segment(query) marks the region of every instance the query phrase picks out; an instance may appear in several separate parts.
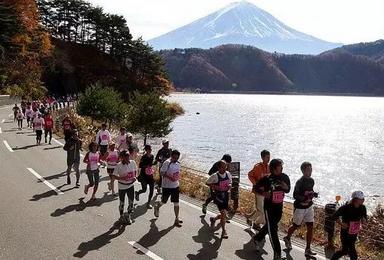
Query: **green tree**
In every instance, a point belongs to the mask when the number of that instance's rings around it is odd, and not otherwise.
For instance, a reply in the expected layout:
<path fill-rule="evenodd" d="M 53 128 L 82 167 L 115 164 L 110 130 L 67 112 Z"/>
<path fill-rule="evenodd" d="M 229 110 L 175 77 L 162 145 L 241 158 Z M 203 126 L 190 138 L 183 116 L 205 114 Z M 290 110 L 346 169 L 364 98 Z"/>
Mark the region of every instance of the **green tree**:
<path fill-rule="evenodd" d="M 77 108 L 79 115 L 88 116 L 92 118 L 92 120 L 99 120 L 110 124 L 119 122 L 124 119 L 127 109 L 127 105 L 122 102 L 121 94 L 112 88 L 108 87 L 104 88 L 101 84 L 97 83 L 87 88 L 84 94 L 80 97 Z"/>
<path fill-rule="evenodd" d="M 128 115 L 127 119 L 126 126 L 131 132 L 139 134 L 144 137 L 144 146 L 146 143 L 148 137 L 163 137 L 169 134 L 172 130 L 170 123 L 174 120 L 175 116 L 170 110 L 167 106 L 167 102 L 155 93 L 146 94 L 142 94 L 138 92 L 134 92 L 131 96 L 129 100 L 129 106 Z"/>

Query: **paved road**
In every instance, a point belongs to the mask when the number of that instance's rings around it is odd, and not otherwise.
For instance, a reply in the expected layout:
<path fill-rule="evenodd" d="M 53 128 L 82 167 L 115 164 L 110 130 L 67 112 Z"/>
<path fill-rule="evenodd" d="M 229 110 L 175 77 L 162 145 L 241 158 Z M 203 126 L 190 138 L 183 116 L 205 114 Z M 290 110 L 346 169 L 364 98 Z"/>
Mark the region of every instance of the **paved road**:
<path fill-rule="evenodd" d="M 60 141 L 55 141 L 50 145 L 34 146 L 35 138 L 31 130 L 24 129 L 19 132 L 9 116 L 10 108 L 0 108 L 0 222 L 0 259 L 69 259 L 73 258 L 96 259 L 195 259 L 199 260 L 214 259 L 272 259 L 273 255 L 268 242 L 262 255 L 257 253 L 251 240 L 251 232 L 240 223 L 232 222 L 228 227 L 229 240 L 220 240 L 220 230 L 212 230 L 209 226 L 209 215 L 202 217 L 198 202 L 184 196 L 181 205 L 181 216 L 185 222 L 182 228 L 173 227 L 173 210 L 170 204 L 161 208 L 160 218 L 156 220 L 153 216 L 153 210 L 147 211 L 145 205 L 145 195 L 140 196 L 143 200 L 137 203 L 134 215 L 135 221 L 132 225 L 117 229 L 115 223 L 118 218 L 118 200 L 107 192 L 107 175 L 104 169 L 101 170 L 103 176 L 98 194 L 97 202 L 89 202 L 90 195 L 85 196 L 82 191 L 83 185 L 87 183 L 85 173 L 81 177 L 81 188 L 77 189 L 72 185 L 66 185 L 65 169 L 66 159 Z M 302 249 L 294 247 L 287 259 L 305 259 Z"/>

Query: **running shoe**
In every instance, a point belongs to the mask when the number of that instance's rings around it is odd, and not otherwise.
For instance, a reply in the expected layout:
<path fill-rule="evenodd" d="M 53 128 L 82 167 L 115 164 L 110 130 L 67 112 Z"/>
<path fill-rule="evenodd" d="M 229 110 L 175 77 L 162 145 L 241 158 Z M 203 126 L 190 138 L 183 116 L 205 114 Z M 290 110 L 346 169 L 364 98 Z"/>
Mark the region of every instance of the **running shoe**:
<path fill-rule="evenodd" d="M 202 212 L 205 216 L 207 212 L 207 206 L 208 205 L 204 204 L 202 206 Z"/>
<path fill-rule="evenodd" d="M 80 187 L 79 181 L 78 183 L 77 181 L 75 187 L 78 188 Z"/>
<path fill-rule="evenodd" d="M 291 239 L 290 238 L 286 236 L 286 237 L 283 238 L 283 240 L 287 249 L 290 250 L 292 249 Z"/>
<path fill-rule="evenodd" d="M 226 231 L 223 231 L 221 237 L 223 239 L 228 239 L 228 235 Z"/>
<path fill-rule="evenodd" d="M 152 205 L 149 203 L 147 203 L 146 207 L 147 205 L 147 209 L 153 209 Z"/>
<path fill-rule="evenodd" d="M 182 227 L 181 223 L 183 223 L 179 220 L 175 220 L 174 225 L 176 227 Z"/>
<path fill-rule="evenodd" d="M 308 257 L 314 256 L 318 254 L 310 250 L 312 249 L 309 248 L 305 250 L 305 256 Z"/>

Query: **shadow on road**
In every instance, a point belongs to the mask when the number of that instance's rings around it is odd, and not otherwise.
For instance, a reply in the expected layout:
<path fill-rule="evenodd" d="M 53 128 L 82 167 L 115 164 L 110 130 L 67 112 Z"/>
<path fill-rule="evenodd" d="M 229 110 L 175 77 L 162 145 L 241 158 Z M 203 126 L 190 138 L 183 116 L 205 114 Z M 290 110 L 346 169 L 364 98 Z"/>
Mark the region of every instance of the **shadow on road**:
<path fill-rule="evenodd" d="M 63 172 L 53 175 L 45 177 L 44 178 L 45 180 L 49 180 L 58 179 L 62 177 L 66 177 L 66 172 Z M 39 182 L 41 182 L 40 179 Z"/>
<path fill-rule="evenodd" d="M 20 147 L 16 147 L 12 149 L 14 150 L 25 150 L 31 148 L 36 147 L 36 144 L 32 144 L 34 145 L 29 145 Z"/>
<path fill-rule="evenodd" d="M 44 198 L 50 198 L 48 197 L 59 195 L 53 190 L 49 190 L 45 192 L 40 194 L 33 195 L 33 197 L 29 200 L 32 201 L 37 201 Z M 57 188 L 61 191 L 65 193 L 66 192 L 72 190 L 77 188 L 74 186 L 70 188 L 64 189 L 62 189 L 63 187 L 67 185 L 68 184 L 65 184 L 58 187 Z M 41 182 L 39 179 L 38 182 Z"/>
<path fill-rule="evenodd" d="M 58 217 L 64 215 L 64 214 L 76 211 L 83 211 L 85 208 L 90 207 L 100 207 L 102 204 L 117 200 L 117 198 L 110 195 L 109 196 L 107 192 L 105 192 L 102 198 L 99 198 L 94 201 L 88 200 L 90 201 L 84 202 L 85 197 L 80 198 L 78 203 L 66 206 L 65 208 L 61 208 L 57 209 L 52 213 L 51 214 L 52 217 Z"/>
<path fill-rule="evenodd" d="M 62 148 L 62 146 L 56 146 L 52 147 L 47 147 L 42 150 L 52 150 L 60 148 Z"/>
<path fill-rule="evenodd" d="M 156 224 L 156 219 L 151 219 L 150 230 L 141 238 L 137 241 L 137 243 L 147 248 L 149 248 L 154 245 L 158 243 L 162 237 L 163 237 L 171 231 L 174 227 L 173 225 L 167 228 L 160 231 L 159 230 Z M 138 250 L 136 254 L 142 254 L 142 252 Z"/>
<path fill-rule="evenodd" d="M 111 240 L 119 236 L 124 233 L 125 229 L 125 226 L 120 226 L 115 223 L 108 231 L 96 237 L 91 240 L 86 242 L 82 242 L 78 247 L 78 252 L 74 253 L 73 256 L 79 258 L 81 258 L 88 254 L 91 251 L 99 250 L 99 249 L 108 244 L 111 243 Z M 115 229 L 116 230 L 118 231 L 114 233 Z"/>
<path fill-rule="evenodd" d="M 190 254 L 187 255 L 187 258 L 191 260 L 198 260 L 205 259 L 209 260 L 212 259 L 216 259 L 218 256 L 218 251 L 221 245 L 222 239 L 219 238 L 215 233 L 219 228 L 220 230 L 220 225 L 216 226 L 213 230 L 210 226 L 206 220 L 205 221 L 205 216 L 200 216 L 201 220 L 201 222 L 203 225 L 198 231 L 197 235 L 192 237 L 193 239 L 196 243 L 200 243 L 202 244 L 202 248 L 198 251 L 198 253 L 194 255 Z"/>
<path fill-rule="evenodd" d="M 256 251 L 255 246 L 253 241 L 253 237 L 254 233 L 249 229 L 243 230 L 250 235 L 251 239 L 249 242 L 243 245 L 243 249 L 239 250 L 236 250 L 235 253 L 240 259 L 251 260 L 260 260 L 264 259 L 263 256 L 264 254 L 268 255 L 268 253 L 264 250 L 263 250 L 260 252 Z"/>

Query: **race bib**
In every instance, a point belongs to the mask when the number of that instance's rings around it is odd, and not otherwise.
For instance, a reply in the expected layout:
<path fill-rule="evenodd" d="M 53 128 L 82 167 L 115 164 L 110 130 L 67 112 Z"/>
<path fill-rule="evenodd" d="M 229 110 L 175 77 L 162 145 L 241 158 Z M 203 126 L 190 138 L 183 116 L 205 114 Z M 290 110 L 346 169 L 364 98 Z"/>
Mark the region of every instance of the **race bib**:
<path fill-rule="evenodd" d="M 108 135 L 102 135 L 102 140 L 104 141 L 108 140 Z"/>
<path fill-rule="evenodd" d="M 47 127 L 51 127 L 52 126 L 52 122 L 50 121 L 46 121 L 46 125 Z"/>
<path fill-rule="evenodd" d="M 225 181 L 220 181 L 219 186 L 219 190 L 222 191 L 227 191 L 229 188 L 229 180 L 223 180 Z"/>
<path fill-rule="evenodd" d="M 145 171 L 146 175 L 152 176 L 154 172 L 152 167 L 150 166 L 146 168 Z"/>
<path fill-rule="evenodd" d="M 179 172 L 175 172 L 174 174 L 173 172 L 173 178 L 176 180 L 174 181 L 178 181 L 180 177 L 180 173 Z"/>
<path fill-rule="evenodd" d="M 276 203 L 277 204 L 283 203 L 284 199 L 284 192 L 282 191 L 275 191 L 273 192 L 272 193 L 272 203 Z"/>
<path fill-rule="evenodd" d="M 124 180 L 124 181 L 131 182 L 135 179 L 136 175 L 136 173 L 134 172 L 129 172 L 127 173 L 123 176 L 122 176 Z"/>
<path fill-rule="evenodd" d="M 117 162 L 118 160 L 118 155 L 117 157 L 114 153 L 113 155 L 109 155 L 108 158 L 108 162 Z"/>
<path fill-rule="evenodd" d="M 351 221 L 349 225 L 349 228 L 348 233 L 351 235 L 357 235 L 359 233 L 361 229 L 361 225 L 360 221 Z"/>

